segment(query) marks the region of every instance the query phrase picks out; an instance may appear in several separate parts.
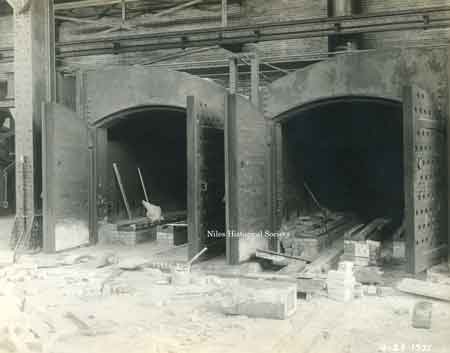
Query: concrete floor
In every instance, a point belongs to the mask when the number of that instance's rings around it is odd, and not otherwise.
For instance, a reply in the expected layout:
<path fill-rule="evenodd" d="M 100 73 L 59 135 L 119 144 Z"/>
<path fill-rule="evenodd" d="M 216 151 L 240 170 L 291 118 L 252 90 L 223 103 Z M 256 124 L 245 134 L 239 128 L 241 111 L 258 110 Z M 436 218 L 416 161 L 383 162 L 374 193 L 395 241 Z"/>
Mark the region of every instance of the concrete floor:
<path fill-rule="evenodd" d="M 425 298 L 409 296 L 391 289 L 385 297 L 365 297 L 349 303 L 338 303 L 320 295 L 309 301 L 299 299 L 296 313 L 286 320 L 274 320 L 225 315 L 223 309 L 234 287 L 239 284 L 239 280 L 206 275 L 204 271 L 225 268 L 225 257 L 220 257 L 194 266 L 191 284 L 183 286 L 169 284 L 169 274 L 153 268 L 124 271 L 119 270 L 122 263 L 138 263 L 144 259 L 156 262 L 183 262 L 186 257 L 186 247 L 172 248 L 168 239 L 133 247 L 115 246 L 96 246 L 53 255 L 21 255 L 18 264 L 0 269 L 0 352 L 40 352 L 67 353 L 71 352 L 100 353 L 106 352 L 153 353 L 207 352 L 222 353 L 250 352 L 335 353 L 413 352 L 422 351 L 441 353 L 450 353 L 450 303 L 433 301 L 432 329 L 416 329 L 411 326 L 411 314 L 414 303 Z M 401 268 L 394 268 L 385 272 L 393 286 L 403 273 Z M 118 264 L 97 268 L 100 261 L 107 254 L 116 256 Z M 258 270 L 258 266 L 241 265 L 232 269 L 240 271 Z M 82 255 L 88 255 L 82 262 L 75 261 Z"/>

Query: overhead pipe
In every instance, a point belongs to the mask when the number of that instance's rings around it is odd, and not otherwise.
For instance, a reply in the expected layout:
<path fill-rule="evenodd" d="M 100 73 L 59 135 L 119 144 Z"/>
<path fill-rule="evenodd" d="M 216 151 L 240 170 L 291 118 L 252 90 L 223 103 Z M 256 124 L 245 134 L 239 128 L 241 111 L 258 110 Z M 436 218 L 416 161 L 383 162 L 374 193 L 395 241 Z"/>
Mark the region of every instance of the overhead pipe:
<path fill-rule="evenodd" d="M 333 0 L 333 14 L 335 17 L 338 16 L 350 16 L 354 14 L 354 0 Z"/>
<path fill-rule="evenodd" d="M 350 17 L 356 15 L 358 11 L 357 10 L 360 0 L 332 0 L 332 17 Z M 342 36 L 338 36 L 334 37 L 335 42 L 333 46 L 335 51 L 350 50 L 355 50 L 359 49 L 358 41 L 361 35 L 357 33 L 356 35 Z"/>

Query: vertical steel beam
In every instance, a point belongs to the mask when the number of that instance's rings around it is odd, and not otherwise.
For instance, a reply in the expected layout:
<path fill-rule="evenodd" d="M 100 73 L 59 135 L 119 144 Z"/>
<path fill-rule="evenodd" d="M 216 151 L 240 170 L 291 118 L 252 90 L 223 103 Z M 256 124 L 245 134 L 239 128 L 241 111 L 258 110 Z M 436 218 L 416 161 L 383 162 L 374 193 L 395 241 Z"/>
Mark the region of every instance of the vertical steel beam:
<path fill-rule="evenodd" d="M 231 56 L 229 60 L 229 91 L 232 95 L 233 94 L 237 93 L 238 83 L 239 78 L 238 57 L 236 56 Z"/>
<path fill-rule="evenodd" d="M 251 102 L 257 107 L 259 107 L 259 100 L 260 102 L 259 93 L 259 88 L 260 82 L 259 73 L 260 62 L 259 57 L 257 53 L 253 53 L 253 54 L 251 58 Z"/>
<path fill-rule="evenodd" d="M 447 99 L 448 99 L 447 104 L 447 118 L 446 123 L 447 133 L 447 137 L 446 141 L 447 145 L 447 159 L 446 157 L 447 163 L 447 212 L 448 214 L 447 219 L 448 255 L 448 263 L 450 268 L 450 208 L 450 144 L 449 140 L 450 134 L 450 46 L 447 51 L 447 94 L 448 92 Z M 445 108 L 442 109 L 445 111 Z"/>
<path fill-rule="evenodd" d="M 42 207 L 41 193 L 42 189 L 42 175 L 41 162 L 42 158 L 40 137 L 42 112 L 41 107 L 42 102 L 54 98 L 54 55 L 49 52 L 54 43 L 51 13 L 52 0 L 28 1 L 23 7 L 15 6 L 14 11 L 14 19 L 15 35 L 14 39 L 15 53 L 14 65 L 15 77 L 14 93 L 16 105 L 16 132 L 15 144 L 16 156 L 23 156 L 26 161 L 25 169 L 16 168 L 16 204 L 18 210 L 25 210 L 23 217 L 19 217 L 16 226 L 17 234 L 13 234 L 13 239 L 19 234 L 25 230 L 26 224 L 25 219 L 32 219 L 34 214 Z M 41 234 L 32 234 L 33 240 L 39 240 Z"/>
<path fill-rule="evenodd" d="M 228 11 L 227 0 L 222 0 L 221 11 L 221 19 L 222 27 L 227 27 L 228 23 Z"/>
<path fill-rule="evenodd" d="M 126 4 L 125 0 L 122 0 L 121 3 L 121 10 L 122 22 L 125 23 L 126 21 Z"/>
<path fill-rule="evenodd" d="M 55 30 L 56 32 L 55 23 L 53 5 L 53 1 L 48 1 L 48 6 L 46 20 L 45 36 L 46 36 L 45 44 L 45 48 L 47 55 L 47 71 L 47 101 L 51 102 L 56 100 L 56 58 L 55 45 L 56 39 Z"/>

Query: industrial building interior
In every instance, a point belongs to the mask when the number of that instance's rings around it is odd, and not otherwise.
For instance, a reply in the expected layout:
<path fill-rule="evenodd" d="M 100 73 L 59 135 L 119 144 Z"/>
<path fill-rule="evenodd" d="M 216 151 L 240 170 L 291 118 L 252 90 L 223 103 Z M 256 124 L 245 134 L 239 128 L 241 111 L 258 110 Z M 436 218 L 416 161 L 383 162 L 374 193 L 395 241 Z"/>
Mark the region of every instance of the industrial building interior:
<path fill-rule="evenodd" d="M 450 167 L 449 163 L 450 103 L 450 0 L 0 0 L 0 353 L 144 353 L 331 353 L 450 352 Z"/>

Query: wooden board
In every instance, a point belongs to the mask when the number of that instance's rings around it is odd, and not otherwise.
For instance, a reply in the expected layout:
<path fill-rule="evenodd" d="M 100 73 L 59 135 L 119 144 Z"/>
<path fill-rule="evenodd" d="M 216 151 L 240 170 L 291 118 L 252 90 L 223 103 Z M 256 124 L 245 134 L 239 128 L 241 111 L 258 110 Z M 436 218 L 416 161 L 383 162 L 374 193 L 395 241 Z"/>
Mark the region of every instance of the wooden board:
<path fill-rule="evenodd" d="M 407 278 L 403 280 L 397 285 L 397 289 L 403 292 L 427 297 L 446 301 L 450 301 L 450 285 L 439 284 Z"/>

